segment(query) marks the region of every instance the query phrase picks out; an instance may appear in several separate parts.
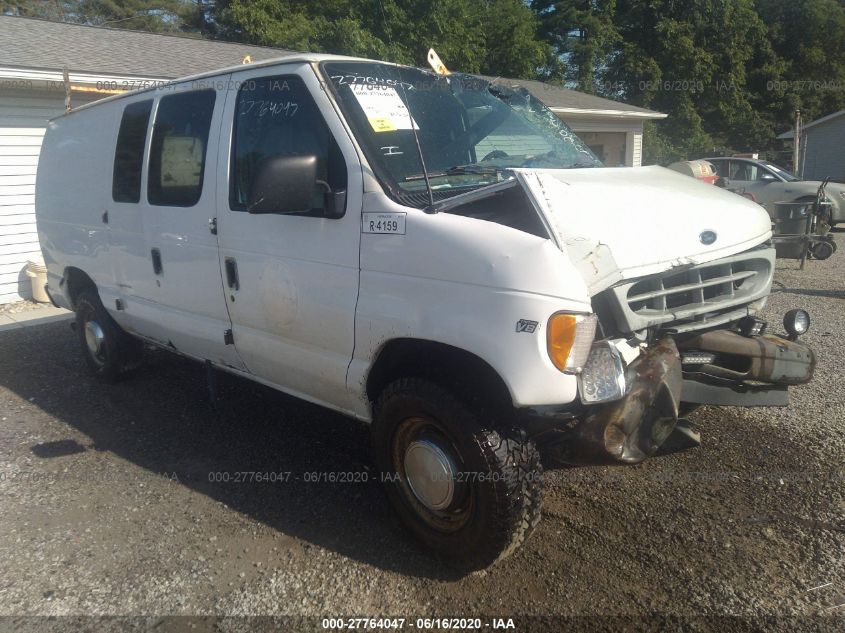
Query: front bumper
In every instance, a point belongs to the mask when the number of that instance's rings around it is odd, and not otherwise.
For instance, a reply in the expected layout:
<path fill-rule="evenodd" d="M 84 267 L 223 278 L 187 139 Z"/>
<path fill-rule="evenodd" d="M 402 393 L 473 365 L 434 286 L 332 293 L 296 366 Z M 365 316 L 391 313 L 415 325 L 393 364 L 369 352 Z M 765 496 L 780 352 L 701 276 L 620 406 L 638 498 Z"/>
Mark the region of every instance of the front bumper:
<path fill-rule="evenodd" d="M 547 412 L 541 417 L 535 415 L 532 420 L 539 443 L 550 449 L 556 460 L 568 463 L 620 462 L 635 463 L 655 454 L 676 428 L 682 403 L 745 406 L 782 406 L 788 403 L 787 386 L 806 383 L 812 378 L 816 357 L 807 346 L 775 336 L 744 337 L 730 330 L 717 330 L 706 333 L 675 338 L 669 335 L 651 345 L 625 369 L 628 388 L 625 396 L 612 402 L 584 407 L 578 412 L 569 411 L 557 417 Z M 710 362 L 689 366 L 683 363 L 684 356 L 700 356 L 705 352 Z"/>

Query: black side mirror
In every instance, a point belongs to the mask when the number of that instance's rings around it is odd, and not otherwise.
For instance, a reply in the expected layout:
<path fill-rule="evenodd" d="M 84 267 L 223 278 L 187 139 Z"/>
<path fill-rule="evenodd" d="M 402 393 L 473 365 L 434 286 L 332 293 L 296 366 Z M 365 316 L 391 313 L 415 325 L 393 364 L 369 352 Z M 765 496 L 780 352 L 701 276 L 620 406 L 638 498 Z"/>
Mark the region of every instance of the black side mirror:
<path fill-rule="evenodd" d="M 269 156 L 258 163 L 256 175 L 253 181 L 247 204 L 247 212 L 254 214 L 265 214 L 269 213 L 288 214 L 308 212 L 312 207 L 317 180 L 317 157 L 313 155 L 306 156 Z"/>

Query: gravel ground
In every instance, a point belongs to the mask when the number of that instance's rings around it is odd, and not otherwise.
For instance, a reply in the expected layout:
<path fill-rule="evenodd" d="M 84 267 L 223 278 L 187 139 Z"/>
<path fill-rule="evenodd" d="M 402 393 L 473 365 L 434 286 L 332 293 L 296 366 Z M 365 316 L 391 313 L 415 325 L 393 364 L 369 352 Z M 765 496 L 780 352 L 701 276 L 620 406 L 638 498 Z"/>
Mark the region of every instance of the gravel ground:
<path fill-rule="evenodd" d="M 36 310 L 45 304 L 40 304 L 32 300 L 23 300 L 16 302 L 0 305 L 0 316 L 5 315 L 19 314 L 33 310 Z"/>
<path fill-rule="evenodd" d="M 164 353 L 153 353 L 144 367 L 116 386 L 102 386 L 87 375 L 66 322 L 0 333 L 0 615 L 274 615 L 517 616 L 518 626 L 528 627 L 530 615 L 661 617 L 690 626 L 716 616 L 787 618 L 790 628 L 842 630 L 845 613 L 845 468 L 845 398 L 840 377 L 845 361 L 845 250 L 826 262 L 810 261 L 802 272 L 794 261 L 780 262 L 767 312 L 774 330 L 787 308 L 807 307 L 814 321 L 806 340 L 819 356 L 815 381 L 792 391 L 792 405 L 785 409 L 698 409 L 691 418 L 702 434 L 701 447 L 632 466 L 575 468 L 548 472 L 544 519 L 525 547 L 493 569 L 462 577 L 431 560 L 397 524 L 378 485 L 306 483 L 304 473 L 336 471 L 371 472 L 366 428 L 337 415 L 236 378 L 220 375 L 217 410 L 208 407 L 202 367 Z M 214 473 L 292 471 L 289 482 L 213 483 Z"/>

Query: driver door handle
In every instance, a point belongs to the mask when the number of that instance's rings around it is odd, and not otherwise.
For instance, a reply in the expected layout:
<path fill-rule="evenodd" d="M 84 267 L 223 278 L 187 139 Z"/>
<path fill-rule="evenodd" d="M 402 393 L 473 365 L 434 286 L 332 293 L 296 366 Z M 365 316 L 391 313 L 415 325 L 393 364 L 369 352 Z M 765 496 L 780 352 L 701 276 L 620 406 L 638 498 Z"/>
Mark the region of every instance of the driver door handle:
<path fill-rule="evenodd" d="M 224 261 L 225 268 L 228 287 L 236 291 L 240 289 L 236 259 L 227 256 Z"/>

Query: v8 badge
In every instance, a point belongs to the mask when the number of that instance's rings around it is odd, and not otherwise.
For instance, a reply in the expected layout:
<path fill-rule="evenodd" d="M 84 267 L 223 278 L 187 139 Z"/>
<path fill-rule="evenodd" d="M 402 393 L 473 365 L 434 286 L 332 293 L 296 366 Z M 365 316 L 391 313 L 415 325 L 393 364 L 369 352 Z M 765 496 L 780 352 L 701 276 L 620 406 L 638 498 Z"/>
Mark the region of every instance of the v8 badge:
<path fill-rule="evenodd" d="M 519 319 L 516 324 L 516 333 L 534 333 L 538 329 L 539 323 L 536 321 L 523 319 Z"/>

